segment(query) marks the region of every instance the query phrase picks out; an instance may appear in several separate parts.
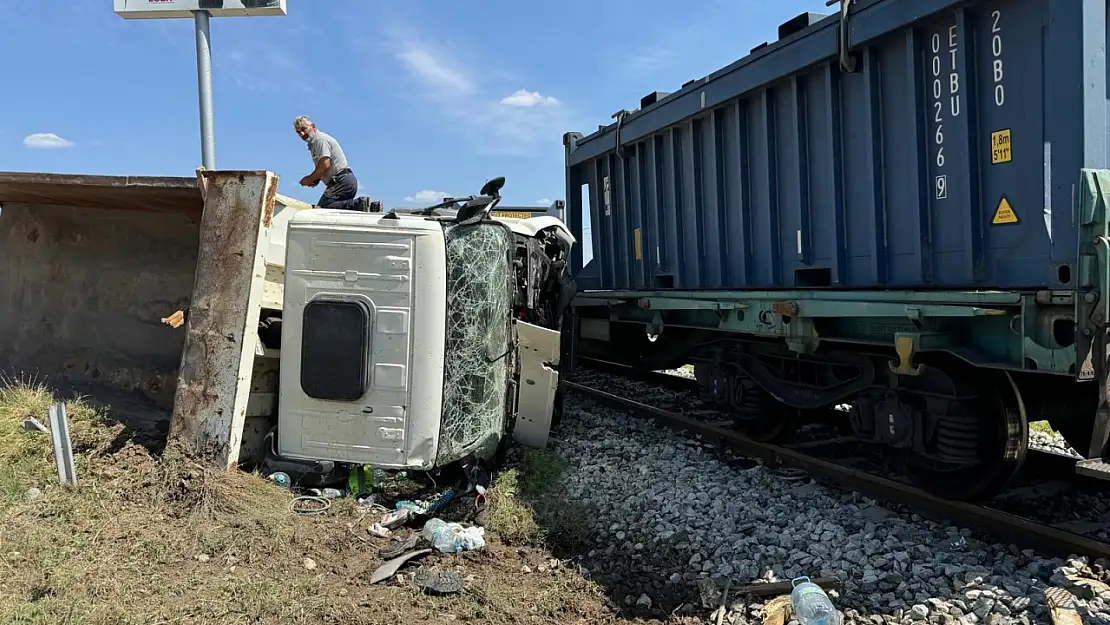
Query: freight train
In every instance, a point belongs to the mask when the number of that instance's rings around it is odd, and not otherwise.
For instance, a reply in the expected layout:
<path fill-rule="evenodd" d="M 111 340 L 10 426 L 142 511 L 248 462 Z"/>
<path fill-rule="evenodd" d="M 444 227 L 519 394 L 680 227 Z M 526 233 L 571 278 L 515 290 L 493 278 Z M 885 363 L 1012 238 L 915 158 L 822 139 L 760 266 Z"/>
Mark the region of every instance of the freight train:
<path fill-rule="evenodd" d="M 1108 478 L 1107 319 L 1110 315 L 1110 165 L 1108 157 L 1107 3 L 1103 0 L 843 0 L 837 14 L 802 14 L 780 25 L 777 40 L 672 93 L 654 92 L 592 134 L 566 133 L 566 223 L 579 241 L 588 217 L 595 257 L 583 268 L 581 245 L 574 248 L 573 351 L 650 370 L 692 364 L 707 400 L 731 415 L 746 435 L 764 441 L 788 441 L 801 422 L 831 419 L 864 441 L 886 446 L 922 487 L 942 497 L 967 500 L 991 497 L 1007 485 L 1026 459 L 1029 422 L 1047 419 L 1083 457 L 1076 471 Z"/>

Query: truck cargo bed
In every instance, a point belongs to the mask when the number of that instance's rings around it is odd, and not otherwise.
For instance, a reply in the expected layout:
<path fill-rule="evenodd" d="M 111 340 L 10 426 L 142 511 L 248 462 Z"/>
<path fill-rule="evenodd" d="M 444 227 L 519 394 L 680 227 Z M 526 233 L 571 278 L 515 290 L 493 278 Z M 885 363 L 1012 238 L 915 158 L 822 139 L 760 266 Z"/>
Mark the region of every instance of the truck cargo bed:
<path fill-rule="evenodd" d="M 1079 244 L 1085 223 L 1075 209 L 1080 168 L 1107 168 L 1106 0 L 856 0 L 844 20 L 848 56 L 837 55 L 841 16 L 800 16 L 780 27 L 780 40 L 671 94 L 652 93 L 639 108 L 589 136 L 567 133 L 567 216 L 573 232 L 580 237 L 585 209 L 591 217 L 596 280 L 578 280 L 582 289 L 878 288 L 943 289 L 1078 288 L 1089 278 L 1082 269 Z"/>

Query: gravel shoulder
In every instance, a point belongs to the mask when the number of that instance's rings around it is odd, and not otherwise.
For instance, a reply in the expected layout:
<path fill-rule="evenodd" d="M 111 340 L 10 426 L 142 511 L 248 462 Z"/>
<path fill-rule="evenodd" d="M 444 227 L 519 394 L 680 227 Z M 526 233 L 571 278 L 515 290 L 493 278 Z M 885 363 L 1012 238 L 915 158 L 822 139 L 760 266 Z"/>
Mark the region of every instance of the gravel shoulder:
<path fill-rule="evenodd" d="M 1031 550 L 987 542 L 967 529 L 938 524 L 901 509 L 890 509 L 859 495 L 780 475 L 759 465 L 592 402 L 572 397 L 551 449 L 567 462 L 566 497 L 589 510 L 593 542 L 585 551 L 582 563 L 619 603 L 643 614 L 700 613 L 713 603 L 704 599 L 731 578 L 736 585 L 804 576 L 837 575 L 845 584 L 834 600 L 849 622 L 896 623 L 919 621 L 934 623 L 1050 623 L 1043 592 L 1051 584 L 1064 584 L 1063 574 L 1099 576 L 1101 569 L 1088 567 L 1086 562 L 1043 558 Z M 763 604 L 738 598 L 728 614 L 731 623 L 759 622 Z M 1083 606 L 1091 619 L 1108 619 L 1109 593 L 1100 593 Z"/>

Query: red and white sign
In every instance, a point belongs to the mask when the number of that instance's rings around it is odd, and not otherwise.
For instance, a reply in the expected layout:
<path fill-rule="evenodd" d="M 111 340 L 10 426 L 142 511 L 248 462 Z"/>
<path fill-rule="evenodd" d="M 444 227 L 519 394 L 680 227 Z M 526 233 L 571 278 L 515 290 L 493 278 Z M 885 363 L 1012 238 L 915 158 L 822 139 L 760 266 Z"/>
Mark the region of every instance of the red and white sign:
<path fill-rule="evenodd" d="M 287 14 L 287 0 L 114 0 L 114 13 L 125 19 L 192 18 L 194 11 L 207 11 L 212 17 L 283 16 Z"/>

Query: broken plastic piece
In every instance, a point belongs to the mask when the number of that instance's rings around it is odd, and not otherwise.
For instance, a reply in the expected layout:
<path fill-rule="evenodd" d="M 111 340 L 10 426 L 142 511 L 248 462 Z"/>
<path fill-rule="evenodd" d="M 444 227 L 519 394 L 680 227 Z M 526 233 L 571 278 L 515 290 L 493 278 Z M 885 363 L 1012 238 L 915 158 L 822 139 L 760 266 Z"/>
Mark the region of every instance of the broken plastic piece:
<path fill-rule="evenodd" d="M 407 562 L 413 559 L 427 555 L 431 553 L 432 549 L 421 549 L 397 557 L 385 563 L 375 570 L 369 581 L 373 584 L 389 579 Z"/>
<path fill-rule="evenodd" d="M 49 432 L 48 428 L 39 421 L 39 420 L 32 416 L 28 416 L 23 419 L 22 425 L 24 430 L 26 431 Z"/>
<path fill-rule="evenodd" d="M 380 523 L 374 523 L 371 527 L 367 528 L 367 532 L 373 535 L 383 538 L 388 538 L 392 536 L 392 532 L 387 528 L 383 527 Z"/>
<path fill-rule="evenodd" d="M 387 513 L 378 521 L 381 527 L 392 530 L 405 524 L 413 515 L 412 510 L 407 508 L 399 508 L 395 510 Z"/>

